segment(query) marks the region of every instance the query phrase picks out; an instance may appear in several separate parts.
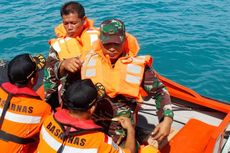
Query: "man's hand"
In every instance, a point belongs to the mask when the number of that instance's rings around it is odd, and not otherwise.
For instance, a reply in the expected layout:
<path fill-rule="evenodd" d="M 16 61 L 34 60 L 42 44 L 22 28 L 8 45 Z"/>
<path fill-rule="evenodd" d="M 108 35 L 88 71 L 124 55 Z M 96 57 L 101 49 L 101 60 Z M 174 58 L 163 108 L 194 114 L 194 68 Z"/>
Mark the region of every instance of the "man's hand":
<path fill-rule="evenodd" d="M 122 127 L 125 129 L 127 129 L 127 136 L 125 146 L 125 148 L 130 150 L 131 153 L 135 153 L 136 144 L 135 141 L 135 130 L 132 124 L 130 119 L 126 117 L 120 116 L 119 118 L 118 116 L 118 121 L 120 122 Z"/>
<path fill-rule="evenodd" d="M 79 57 L 75 57 L 66 59 L 64 61 L 63 60 L 60 66 L 59 71 L 60 76 L 63 76 L 65 72 L 65 71 L 73 73 L 75 73 L 80 70 L 83 62 L 81 61 Z"/>
<path fill-rule="evenodd" d="M 119 123 L 120 122 L 122 127 L 125 129 L 130 130 L 128 129 L 133 129 L 134 130 L 133 126 L 130 119 L 126 117 L 122 116 L 118 117 L 118 119 Z"/>
<path fill-rule="evenodd" d="M 172 121 L 173 121 L 172 118 L 168 117 L 165 117 L 163 121 L 157 125 L 151 134 L 151 136 L 153 140 L 158 140 L 156 141 L 161 142 L 164 138 L 168 136 L 170 132 Z"/>

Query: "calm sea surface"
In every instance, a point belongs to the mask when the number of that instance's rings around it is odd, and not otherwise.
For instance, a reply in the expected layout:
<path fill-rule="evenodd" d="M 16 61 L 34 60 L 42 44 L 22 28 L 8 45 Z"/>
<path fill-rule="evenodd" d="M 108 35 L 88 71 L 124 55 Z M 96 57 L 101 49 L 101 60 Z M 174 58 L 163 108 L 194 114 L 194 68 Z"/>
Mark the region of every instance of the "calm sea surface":
<path fill-rule="evenodd" d="M 229 102 L 230 104 L 230 0 L 189 0 L 185 1 L 167 0 L 162 1 L 152 0 L 143 0 L 123 1 L 119 0 L 113 1 L 91 0 L 87 1 L 78 1 L 85 6 L 86 10 L 87 16 L 95 21 L 97 28 L 103 20 L 110 18 L 119 18 L 125 22 L 127 31 L 131 33 L 138 38 L 141 48 L 140 54 L 151 54 L 154 58 L 154 66 L 157 71 L 168 78 L 192 89 L 205 96 Z M 53 28 L 61 22 L 59 10 L 64 1 L 48 0 L 50 1 L 38 0 L 29 1 L 25 0 L 12 1 L 10 0 L 0 0 L 0 59 L 9 59 L 18 54 L 26 52 L 34 53 L 40 53 L 48 55 L 49 46 L 47 41 L 54 37 Z"/>

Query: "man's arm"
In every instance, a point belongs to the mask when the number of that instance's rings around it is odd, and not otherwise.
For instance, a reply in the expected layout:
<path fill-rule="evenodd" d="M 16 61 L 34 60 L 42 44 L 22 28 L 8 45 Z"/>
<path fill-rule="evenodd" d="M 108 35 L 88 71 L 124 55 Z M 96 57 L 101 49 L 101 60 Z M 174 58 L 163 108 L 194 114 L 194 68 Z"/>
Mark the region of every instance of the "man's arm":
<path fill-rule="evenodd" d="M 44 82 L 45 96 L 45 100 L 54 108 L 58 106 L 59 106 L 58 99 L 58 87 L 62 81 L 63 84 L 64 83 L 67 75 L 69 73 L 75 73 L 79 71 L 81 67 L 82 63 L 82 62 L 79 57 L 76 57 L 65 59 L 61 61 L 58 54 L 56 50 L 51 46 L 48 57 L 46 61 L 46 66 L 44 70 Z"/>
<path fill-rule="evenodd" d="M 60 82 L 60 81 L 57 76 L 58 76 L 58 70 L 60 63 L 59 57 L 57 52 L 51 46 L 48 57 L 46 61 L 46 67 L 44 69 L 44 80 L 43 78 L 45 93 L 45 99 L 52 107 L 53 108 L 57 106 L 55 105 L 59 105 L 55 103 L 58 103 L 58 93 L 57 95 L 58 90 L 58 86 Z"/>
<path fill-rule="evenodd" d="M 106 135 L 105 136 L 105 140 L 99 148 L 98 152 L 104 151 L 102 152 L 118 153 L 122 152 L 123 153 L 135 153 L 136 146 L 135 141 L 135 130 L 132 124 L 130 119 L 126 117 L 121 116 L 117 118 L 118 120 L 121 124 L 123 128 L 127 130 L 127 135 L 126 142 L 124 148 L 122 148 L 115 143 L 112 139 L 112 138 Z"/>
<path fill-rule="evenodd" d="M 135 130 L 132 124 L 130 119 L 126 117 L 121 116 L 119 117 L 118 118 L 119 122 L 120 122 L 122 127 L 127 130 L 127 136 L 125 145 L 125 149 L 129 149 L 131 153 L 135 153 L 136 144 L 135 141 L 136 143 L 135 136 Z"/>
<path fill-rule="evenodd" d="M 169 135 L 173 119 L 173 115 L 174 115 L 172 110 L 171 99 L 169 94 L 166 88 L 162 82 L 158 79 L 152 68 L 148 67 L 146 67 L 144 77 L 143 86 L 144 88 L 149 94 L 154 100 L 155 98 L 157 113 L 158 117 L 160 122 L 155 128 L 152 133 L 152 138 L 157 140 L 160 141 L 165 137 Z"/>
<path fill-rule="evenodd" d="M 75 73 L 79 71 L 80 71 L 81 67 L 83 62 L 81 61 L 80 57 L 74 57 L 66 59 L 61 62 L 59 67 L 58 70 L 58 75 L 59 77 L 63 77 L 66 73 L 66 72 Z"/>

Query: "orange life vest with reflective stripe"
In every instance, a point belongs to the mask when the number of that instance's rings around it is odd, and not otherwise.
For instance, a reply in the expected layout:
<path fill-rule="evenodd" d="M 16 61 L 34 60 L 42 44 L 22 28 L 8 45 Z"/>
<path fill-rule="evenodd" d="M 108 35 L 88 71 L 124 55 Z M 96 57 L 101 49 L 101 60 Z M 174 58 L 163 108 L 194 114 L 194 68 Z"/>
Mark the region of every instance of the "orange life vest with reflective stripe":
<path fill-rule="evenodd" d="M 59 56 L 60 60 L 80 56 L 78 57 L 82 56 L 84 57 L 87 51 L 91 50 L 94 43 L 98 38 L 98 31 L 93 29 L 89 29 L 84 31 L 83 31 L 81 36 L 76 38 L 67 37 L 63 38 L 59 38 L 50 40 L 50 43 L 52 47 L 56 50 Z"/>
<path fill-rule="evenodd" d="M 85 126 L 83 120 L 77 121 L 83 126 L 79 127 L 70 127 L 68 132 L 65 131 L 69 128 L 67 127 L 65 129 L 65 125 L 69 125 L 72 123 L 68 124 L 64 124 L 60 122 L 58 117 L 54 115 L 55 116 L 52 115 L 47 118 L 44 122 L 40 133 L 40 141 L 37 150 L 40 153 L 57 153 L 58 150 L 62 150 L 62 153 L 72 153 L 76 152 L 87 153 L 94 153 L 115 152 L 113 153 L 123 152 L 120 147 L 116 146 L 113 142 L 111 138 L 106 135 L 102 132 L 92 128 L 96 127 L 97 128 L 98 126 L 92 122 L 92 126 L 88 124 L 88 127 Z M 69 117 L 65 118 L 66 114 L 64 112 L 63 117 L 64 115 L 63 120 L 69 122 L 68 119 Z M 79 130 L 85 129 L 86 127 L 87 129 L 86 131 L 80 132 Z M 66 134 L 68 133 L 68 137 Z"/>
<path fill-rule="evenodd" d="M 139 51 L 140 48 L 137 40 L 134 36 L 126 32 L 126 38 L 124 44 L 124 52 L 128 55 L 132 57 L 137 55 Z M 93 50 L 100 50 L 101 48 L 101 44 L 100 40 L 97 40 L 93 45 Z"/>
<path fill-rule="evenodd" d="M 57 37 L 59 38 L 63 38 L 67 36 L 67 33 L 63 24 L 62 22 L 61 24 L 57 25 L 59 26 L 56 26 L 54 30 Z M 94 21 L 90 19 L 86 18 L 85 21 L 84 26 L 83 24 L 83 29 L 88 30 L 89 29 L 93 29 L 94 27 Z"/>
<path fill-rule="evenodd" d="M 31 152 L 35 151 L 38 141 L 38 134 L 40 130 L 41 124 L 45 117 L 51 113 L 51 109 L 48 104 L 40 100 L 39 96 L 31 89 L 26 87 L 20 88 L 10 83 L 2 83 L 0 90 L 0 117 L 4 119 L 0 125 L 0 147 L 2 151 L 7 152 Z"/>
<path fill-rule="evenodd" d="M 126 39 L 124 49 L 129 56 L 136 56 L 139 51 L 140 48 L 136 38 L 132 35 L 126 32 Z"/>
<path fill-rule="evenodd" d="M 95 83 L 99 82 L 105 87 L 107 95 L 112 98 L 113 98 L 120 94 L 131 98 L 135 98 L 136 100 L 141 101 L 142 100 L 141 95 L 142 88 L 141 85 L 143 77 L 145 66 L 148 65 L 150 66 L 152 63 L 152 58 L 149 56 L 126 57 L 119 58 L 115 64 L 113 68 L 111 64 L 110 65 L 109 59 L 95 53 L 96 54 L 90 54 L 86 56 L 86 58 L 85 62 L 82 67 L 81 74 L 83 79 L 89 78 Z"/>
<path fill-rule="evenodd" d="M 61 61 L 65 59 L 66 59 L 74 57 L 78 57 L 78 56 L 80 57 L 82 53 L 82 48 L 83 48 L 81 43 L 75 38 L 65 37 L 67 38 L 57 38 L 51 45 L 57 52 Z"/>

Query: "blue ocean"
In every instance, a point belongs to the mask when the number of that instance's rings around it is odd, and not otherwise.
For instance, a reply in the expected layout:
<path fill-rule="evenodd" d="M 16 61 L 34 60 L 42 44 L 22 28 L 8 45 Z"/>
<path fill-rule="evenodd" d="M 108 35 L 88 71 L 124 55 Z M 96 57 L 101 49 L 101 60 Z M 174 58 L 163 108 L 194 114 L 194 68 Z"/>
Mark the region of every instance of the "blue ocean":
<path fill-rule="evenodd" d="M 184 1 L 168 0 L 161 1 L 157 0 L 129 0 L 125 1 L 117 0 L 116 1 L 92 0 L 84 1 L 79 2 L 85 7 L 87 16 L 95 21 L 97 28 L 103 20 L 111 18 L 118 18 L 124 21 L 128 32 L 136 36 L 141 47 L 140 54 L 149 54 L 153 56 L 154 60 L 153 67 L 162 75 L 174 81 L 192 89 L 202 95 L 230 103 L 230 0 L 188 0 Z M 68 1 L 44 0 L 32 0 L 34 1 L 22 0 L 15 1 L 7 0 L 1 0 L 0 3 L 0 59 L 4 59 L 8 60 L 18 54 L 26 52 L 34 54 L 41 53 L 47 56 L 49 49 L 48 40 L 55 37 L 53 28 L 61 22 L 59 10 L 62 4 Z"/>

